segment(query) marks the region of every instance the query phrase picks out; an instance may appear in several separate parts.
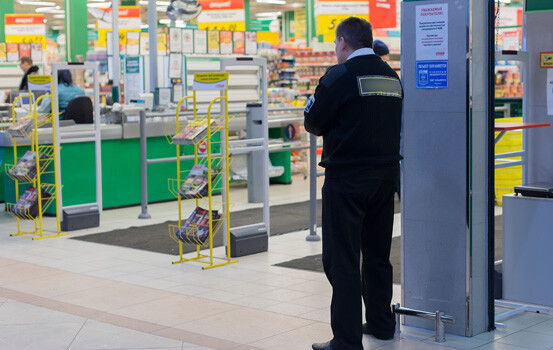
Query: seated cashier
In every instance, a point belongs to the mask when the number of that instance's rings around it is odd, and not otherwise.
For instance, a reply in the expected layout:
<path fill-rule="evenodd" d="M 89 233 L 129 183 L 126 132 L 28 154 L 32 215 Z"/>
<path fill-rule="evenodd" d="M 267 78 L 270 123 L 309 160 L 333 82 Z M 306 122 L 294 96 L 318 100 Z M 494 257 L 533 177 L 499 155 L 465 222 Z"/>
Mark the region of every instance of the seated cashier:
<path fill-rule="evenodd" d="M 84 90 L 80 88 L 72 83 L 72 78 L 70 70 L 58 70 L 58 100 L 60 116 L 59 120 L 63 120 L 64 113 L 70 101 L 77 96 L 81 96 L 85 94 Z M 41 101 L 37 112 L 42 113 L 47 113 L 51 111 L 51 102 L 50 98 L 46 97 Z"/>

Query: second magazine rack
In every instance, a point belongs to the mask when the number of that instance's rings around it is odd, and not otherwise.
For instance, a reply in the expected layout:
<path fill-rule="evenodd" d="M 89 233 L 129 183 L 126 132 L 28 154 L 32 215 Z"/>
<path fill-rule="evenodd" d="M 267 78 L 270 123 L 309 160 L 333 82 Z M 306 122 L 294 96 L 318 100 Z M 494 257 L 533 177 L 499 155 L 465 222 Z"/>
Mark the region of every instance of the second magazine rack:
<path fill-rule="evenodd" d="M 230 227 L 229 170 L 231 160 L 229 156 L 228 127 L 229 120 L 228 109 L 228 72 L 218 73 L 194 73 L 193 96 L 186 96 L 178 102 L 175 126 L 166 127 L 166 134 L 168 141 L 176 146 L 177 162 L 177 178 L 168 180 L 169 191 L 178 199 L 178 225 L 169 225 L 169 234 L 179 247 L 179 259 L 172 264 L 190 261 L 194 261 L 206 264 L 202 269 L 207 269 L 237 262 L 237 260 L 231 260 L 230 245 Z M 197 91 L 219 91 L 221 95 L 211 100 L 206 115 L 197 115 Z M 182 169 L 181 150 L 182 145 L 191 145 L 194 149 L 194 166 L 189 169 Z M 186 125 L 181 125 L 179 116 L 183 103 L 191 101 L 193 106 L 194 116 Z M 223 242 L 226 246 L 226 257 L 213 257 L 214 239 L 215 235 L 223 235 Z M 195 207 L 187 217 L 183 217 L 183 200 L 195 200 Z M 196 246 L 196 256 L 184 258 L 183 245 Z M 220 106 L 219 114 L 215 115 L 212 110 L 218 101 Z"/>

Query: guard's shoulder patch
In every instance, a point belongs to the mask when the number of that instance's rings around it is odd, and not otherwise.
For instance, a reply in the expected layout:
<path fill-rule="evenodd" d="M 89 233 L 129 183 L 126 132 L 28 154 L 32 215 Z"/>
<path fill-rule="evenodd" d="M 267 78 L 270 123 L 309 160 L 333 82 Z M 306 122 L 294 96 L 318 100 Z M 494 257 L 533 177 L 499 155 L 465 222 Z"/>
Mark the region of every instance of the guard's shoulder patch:
<path fill-rule="evenodd" d="M 357 77 L 359 93 L 360 96 L 386 96 L 390 97 L 403 98 L 403 91 L 400 80 L 394 77 L 374 75 L 367 75 L 365 76 L 359 76 Z"/>
<path fill-rule="evenodd" d="M 344 64 L 341 64 L 330 67 L 322 78 L 321 80 L 321 84 L 327 88 L 331 86 L 341 77 L 347 72 L 347 69 Z"/>
<path fill-rule="evenodd" d="M 306 106 L 304 111 L 305 113 L 309 113 L 315 101 L 315 96 L 313 95 L 308 102 Z"/>

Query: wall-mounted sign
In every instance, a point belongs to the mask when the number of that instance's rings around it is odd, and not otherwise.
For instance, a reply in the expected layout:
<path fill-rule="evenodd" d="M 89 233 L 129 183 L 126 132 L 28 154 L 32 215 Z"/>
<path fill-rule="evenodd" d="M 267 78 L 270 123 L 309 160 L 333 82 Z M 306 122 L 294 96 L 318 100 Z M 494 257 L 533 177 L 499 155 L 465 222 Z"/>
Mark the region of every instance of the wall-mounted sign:
<path fill-rule="evenodd" d="M 448 61 L 417 61 L 416 65 L 417 89 L 444 89 L 448 87 Z"/>
<path fill-rule="evenodd" d="M 193 83 L 193 90 L 226 90 L 227 88 L 229 73 L 227 72 L 217 72 L 213 73 L 195 73 Z"/>
<path fill-rule="evenodd" d="M 541 52 L 540 55 L 540 67 L 543 68 L 553 68 L 553 52 Z"/>
<path fill-rule="evenodd" d="M 41 43 L 45 49 L 46 43 L 46 37 L 45 39 L 46 29 L 44 19 L 44 15 L 40 14 L 5 14 L 5 36 L 6 42 L 13 43 Z"/>
<path fill-rule="evenodd" d="M 245 15 L 244 0 L 201 0 L 199 1 L 202 6 L 202 11 L 197 18 L 199 29 L 243 31 L 245 30 Z"/>
<path fill-rule="evenodd" d="M 416 6 L 416 61 L 439 60 L 448 60 L 448 3 Z"/>
<path fill-rule="evenodd" d="M 118 19 L 120 39 L 120 44 L 125 46 L 127 32 L 132 31 L 140 32 L 141 21 L 140 10 L 140 6 L 120 6 Z M 99 40 L 99 44 L 103 45 L 107 45 L 106 36 L 106 32 L 111 32 L 112 24 L 110 23 L 99 20 L 97 23 Z M 111 8 L 102 9 L 108 13 L 111 13 Z"/>
<path fill-rule="evenodd" d="M 397 15 L 396 0 L 370 0 L 369 3 L 369 15 L 371 19 L 371 23 L 374 29 L 393 28 L 397 28 Z"/>
<path fill-rule="evenodd" d="M 353 16 L 369 20 L 369 1 L 365 0 L 343 1 L 329 0 L 318 0 L 315 2 L 316 30 L 317 35 L 322 35 L 324 42 L 333 42 L 335 39 L 335 30 L 338 24 L 344 19 Z"/>

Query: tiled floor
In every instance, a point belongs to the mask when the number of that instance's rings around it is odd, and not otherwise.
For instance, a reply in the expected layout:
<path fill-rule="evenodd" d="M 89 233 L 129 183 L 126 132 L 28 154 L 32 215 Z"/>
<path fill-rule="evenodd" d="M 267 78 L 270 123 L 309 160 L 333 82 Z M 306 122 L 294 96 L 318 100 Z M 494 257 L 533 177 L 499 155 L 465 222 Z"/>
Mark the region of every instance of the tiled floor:
<path fill-rule="evenodd" d="M 306 232 L 298 232 L 270 238 L 269 252 L 240 258 L 239 263 L 203 271 L 197 263 L 170 264 L 174 256 L 67 239 L 73 236 L 131 226 L 152 224 L 175 219 L 176 203 L 149 205 L 152 220 L 138 220 L 139 207 L 105 211 L 102 215 L 102 228 L 72 232 L 69 236 L 33 241 L 28 236 L 8 237 L 17 227 L 15 221 L 2 210 L 0 219 L 0 349 L 236 349 L 298 350 L 310 348 L 311 343 L 331 338 L 328 309 L 331 290 L 323 274 L 277 267 L 272 264 L 321 252 L 321 242 L 305 242 Z M 379 341 L 365 335 L 364 344 L 366 349 L 518 349 L 553 349 L 553 315 L 526 313 L 509 318 L 505 323 L 508 328 L 470 338 L 447 335 L 447 342 L 440 346 L 434 343 L 431 332 L 407 327 L 392 341 Z M 306 185 L 300 178 L 289 186 L 271 186 L 271 205 L 307 200 Z M 235 210 L 258 206 L 245 203 L 246 193 L 245 188 L 233 188 L 231 198 L 235 202 Z M 401 291 L 400 286 L 394 286 L 394 301 L 399 301 Z M 223 248 L 215 248 L 215 256 L 224 256 Z M 47 217 L 45 226 L 52 227 L 53 221 Z M 400 235 L 399 224 L 394 235 Z M 184 211 L 193 205 L 190 200 Z M 396 214 L 396 225 L 400 217 Z"/>

